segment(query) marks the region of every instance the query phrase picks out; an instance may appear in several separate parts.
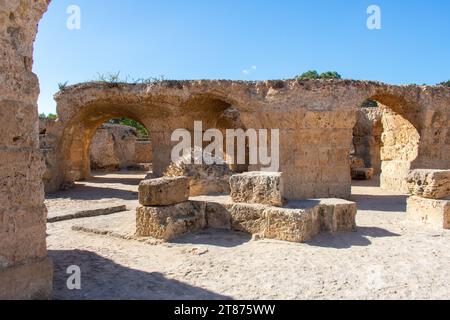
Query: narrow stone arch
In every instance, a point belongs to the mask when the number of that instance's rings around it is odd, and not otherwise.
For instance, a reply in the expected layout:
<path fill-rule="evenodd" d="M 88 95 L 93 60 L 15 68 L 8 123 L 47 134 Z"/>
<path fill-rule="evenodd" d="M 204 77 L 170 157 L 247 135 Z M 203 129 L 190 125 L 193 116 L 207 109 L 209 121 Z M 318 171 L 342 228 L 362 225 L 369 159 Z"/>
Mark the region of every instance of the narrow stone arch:
<path fill-rule="evenodd" d="M 134 120 L 142 124 L 148 131 L 154 154 L 158 154 L 158 138 L 155 133 L 155 127 L 157 127 L 157 121 L 150 121 L 136 112 L 136 107 L 123 105 L 120 106 L 96 105 L 82 108 L 82 111 L 73 118 L 66 126 L 62 132 L 60 139 L 60 143 L 57 151 L 60 157 L 60 170 L 62 173 L 61 182 L 69 182 L 83 180 L 90 178 L 90 161 L 89 157 L 92 140 L 98 128 L 104 123 L 112 119 L 127 118 Z"/>
<path fill-rule="evenodd" d="M 371 107 L 365 108 L 363 102 L 358 112 L 357 121 L 354 131 L 354 141 L 355 153 L 364 160 L 366 165 L 372 167 L 375 173 L 380 173 L 380 185 L 382 189 L 400 192 L 407 192 L 406 183 L 405 178 L 413 167 L 419 156 L 420 132 L 422 126 L 420 116 L 420 107 L 416 104 L 409 102 L 404 97 L 386 93 L 379 93 L 370 96 L 364 101 L 370 101 L 376 105 Z M 359 131 L 359 136 L 355 137 L 356 132 Z M 359 139 L 360 146 L 357 145 Z"/>

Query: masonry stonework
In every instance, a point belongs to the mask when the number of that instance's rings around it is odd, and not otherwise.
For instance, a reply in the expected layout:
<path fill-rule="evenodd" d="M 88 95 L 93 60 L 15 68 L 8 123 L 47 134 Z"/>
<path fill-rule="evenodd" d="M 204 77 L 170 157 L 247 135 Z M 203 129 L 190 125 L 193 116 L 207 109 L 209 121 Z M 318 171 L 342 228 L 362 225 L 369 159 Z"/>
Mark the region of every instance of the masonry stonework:
<path fill-rule="evenodd" d="M 361 103 L 369 98 L 378 101 L 381 111 L 368 117 L 367 122 L 379 127 L 372 128 L 366 133 L 360 129 L 361 135 L 383 135 L 378 142 L 379 155 L 373 155 L 375 171 L 381 171 L 381 186 L 385 189 L 407 192 L 405 180 L 410 170 L 417 168 L 444 169 L 450 167 L 450 147 L 448 143 L 450 107 L 450 89 L 443 87 L 409 86 L 395 86 L 374 82 L 343 80 L 293 80 L 256 82 L 203 80 L 199 81 L 166 81 L 150 84 L 127 84 L 87 83 L 69 87 L 55 95 L 58 114 L 58 127 L 53 129 L 53 134 L 58 137 L 55 145 L 59 169 L 54 171 L 50 184 L 56 187 L 64 182 L 85 179 L 90 176 L 88 153 L 92 135 L 100 124 L 112 118 L 127 117 L 138 121 L 148 128 L 153 152 L 153 166 L 155 176 L 162 176 L 171 162 L 171 150 L 176 143 L 171 141 L 171 134 L 176 129 L 182 128 L 193 131 L 194 121 L 203 121 L 203 131 L 209 128 L 280 129 L 280 171 L 285 173 L 284 186 L 285 195 L 289 199 L 302 199 L 328 197 L 348 198 L 351 192 L 350 151 L 356 126 Z M 249 166 L 248 171 L 259 171 L 259 166 Z"/>
<path fill-rule="evenodd" d="M 46 240 L 46 209 L 44 205 L 44 191 L 42 179 L 45 169 L 39 146 L 37 102 L 39 91 L 38 78 L 32 73 L 33 55 L 33 44 L 37 30 L 37 23 L 47 8 L 49 1 L 43 0 L 10 0 L 0 2 L 0 117 L 2 121 L 0 128 L 0 286 L 0 299 L 46 299 L 51 297 L 52 287 L 52 265 L 47 257 Z"/>

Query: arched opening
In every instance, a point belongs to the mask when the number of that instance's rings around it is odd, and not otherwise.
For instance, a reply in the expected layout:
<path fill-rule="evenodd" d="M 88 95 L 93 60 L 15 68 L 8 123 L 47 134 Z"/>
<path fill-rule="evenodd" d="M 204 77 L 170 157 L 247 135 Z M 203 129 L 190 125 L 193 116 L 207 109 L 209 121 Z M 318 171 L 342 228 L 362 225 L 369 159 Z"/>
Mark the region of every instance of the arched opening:
<path fill-rule="evenodd" d="M 405 179 L 409 172 L 414 167 L 414 163 L 419 154 L 419 148 L 420 136 L 414 112 L 404 107 L 405 102 L 396 97 L 379 95 L 365 100 L 357 110 L 357 120 L 353 132 L 353 142 L 351 159 L 352 169 L 352 177 L 357 180 L 374 179 L 374 183 L 384 189 L 403 193 L 407 192 Z"/>
<path fill-rule="evenodd" d="M 91 143 L 89 151 L 90 155 L 89 159 L 91 173 L 96 171 L 103 172 L 130 171 L 139 171 L 152 172 L 152 148 L 148 130 L 139 122 L 126 118 L 120 119 L 112 119 L 102 124 L 96 131 Z"/>
<path fill-rule="evenodd" d="M 135 160 L 136 141 L 145 139 L 149 143 L 151 134 L 148 124 L 135 114 L 138 114 L 135 106 L 122 106 L 98 103 L 84 108 L 74 116 L 64 130 L 59 148 L 59 153 L 62 158 L 61 165 L 61 171 L 63 175 L 63 180 L 68 182 L 85 180 L 91 178 L 91 171 L 116 171 L 122 169 L 131 169 L 139 166 Z M 151 156 L 153 160 L 153 146 L 151 146 Z"/>
<path fill-rule="evenodd" d="M 233 173 L 248 171 L 248 138 L 245 142 L 245 161 L 242 163 L 235 162 L 209 164 L 205 161 L 205 157 L 218 157 L 224 160 L 230 159 L 230 154 L 237 155 L 238 146 L 235 143 L 233 152 L 227 149 L 227 130 L 246 129 L 240 118 L 240 114 L 237 108 L 233 106 L 232 102 L 218 96 L 205 94 L 193 97 L 180 106 L 183 117 L 183 123 L 181 128 L 189 130 L 191 137 L 192 157 L 191 164 L 176 162 L 172 162 L 163 175 L 170 176 L 177 176 L 182 175 L 190 177 L 190 192 L 191 196 L 218 194 L 229 194 L 229 179 Z M 222 141 L 216 141 L 217 137 L 207 137 L 205 134 L 211 129 L 217 129 L 221 133 Z M 217 143 L 221 144 L 221 150 L 215 148 L 208 154 L 208 146 L 212 143 Z M 201 164 L 195 162 L 200 154 L 202 157 Z M 201 139 L 201 151 L 199 148 L 199 136 Z"/>

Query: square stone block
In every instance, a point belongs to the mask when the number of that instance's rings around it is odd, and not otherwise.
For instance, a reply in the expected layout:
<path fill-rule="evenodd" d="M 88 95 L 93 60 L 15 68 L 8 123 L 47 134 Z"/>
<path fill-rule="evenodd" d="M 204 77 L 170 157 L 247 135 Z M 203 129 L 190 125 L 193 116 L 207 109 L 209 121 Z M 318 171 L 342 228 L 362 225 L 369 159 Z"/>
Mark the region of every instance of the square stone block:
<path fill-rule="evenodd" d="M 218 229 L 231 230 L 231 215 L 229 211 L 222 204 L 213 202 L 206 202 L 206 213 L 205 211 L 207 225 L 209 228 Z"/>
<path fill-rule="evenodd" d="M 450 200 L 444 200 L 428 199 L 416 196 L 413 196 L 408 199 L 407 204 L 407 216 L 409 220 L 414 222 L 418 222 L 434 227 L 442 229 L 450 229 Z"/>
<path fill-rule="evenodd" d="M 157 239 L 161 239 L 165 241 L 170 241 L 184 234 L 200 230 L 206 227 L 205 212 L 205 203 L 188 201 L 183 203 L 167 206 L 152 207 L 140 206 L 136 209 L 136 237 L 152 237 Z"/>
<path fill-rule="evenodd" d="M 282 206 L 284 201 L 284 190 L 282 177 L 282 173 L 278 172 L 250 172 L 242 174 L 234 175 L 230 178 L 231 196 L 232 200 L 236 203 L 263 204 L 273 206 Z"/>
<path fill-rule="evenodd" d="M 414 195 L 432 199 L 442 199 L 450 197 L 450 170 L 438 170 L 418 169 L 410 172 L 407 178 L 407 186 L 410 193 Z"/>
<path fill-rule="evenodd" d="M 164 177 L 164 178 L 145 180 L 140 183 L 139 188 L 139 201 L 142 206 L 167 206 L 185 202 L 188 200 L 190 191 L 189 186 L 189 179 L 185 177 Z"/>
<path fill-rule="evenodd" d="M 320 207 L 319 211 L 320 215 L 321 229 L 322 232 L 353 232 L 357 230 L 356 222 L 357 206 L 355 202 L 348 201 L 340 199 L 322 199 L 320 202 Z"/>

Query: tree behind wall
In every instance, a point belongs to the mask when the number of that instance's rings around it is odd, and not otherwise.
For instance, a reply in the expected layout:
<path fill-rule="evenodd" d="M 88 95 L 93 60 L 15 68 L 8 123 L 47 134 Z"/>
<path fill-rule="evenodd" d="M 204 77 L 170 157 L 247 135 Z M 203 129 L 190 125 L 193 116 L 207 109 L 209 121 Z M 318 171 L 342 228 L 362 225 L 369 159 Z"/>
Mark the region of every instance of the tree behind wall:
<path fill-rule="evenodd" d="M 143 139 L 148 139 L 149 135 L 148 134 L 148 130 L 140 123 L 134 120 L 126 118 L 122 118 L 120 119 L 113 119 L 109 121 L 109 123 L 114 124 L 124 125 L 136 128 L 138 133 L 138 138 Z"/>

